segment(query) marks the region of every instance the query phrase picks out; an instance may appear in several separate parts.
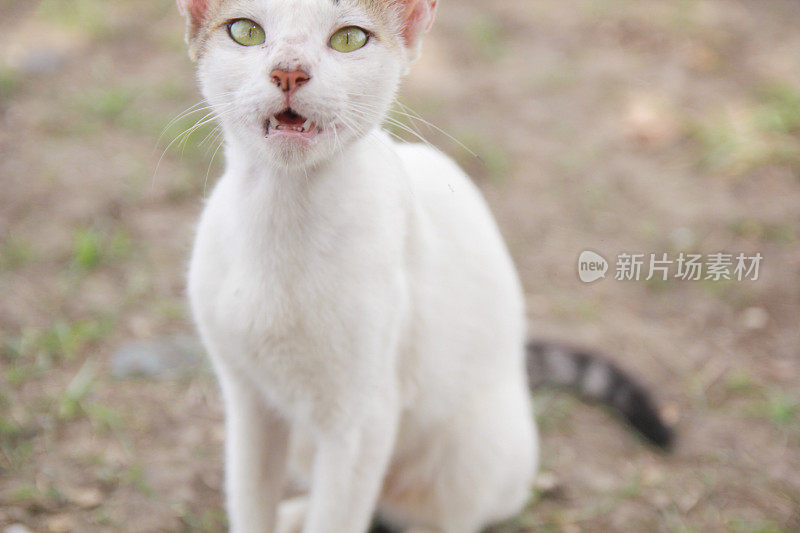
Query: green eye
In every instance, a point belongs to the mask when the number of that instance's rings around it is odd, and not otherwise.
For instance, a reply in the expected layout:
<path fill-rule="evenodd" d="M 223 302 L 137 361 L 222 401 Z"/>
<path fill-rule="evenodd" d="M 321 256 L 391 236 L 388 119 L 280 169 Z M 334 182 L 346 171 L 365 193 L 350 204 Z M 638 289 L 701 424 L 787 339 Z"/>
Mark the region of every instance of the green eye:
<path fill-rule="evenodd" d="M 239 19 L 230 23 L 228 27 L 231 38 L 242 46 L 255 46 L 265 43 L 265 33 L 261 26 L 249 19 Z"/>
<path fill-rule="evenodd" d="M 368 35 L 366 31 L 358 27 L 353 26 L 340 29 L 331 37 L 330 44 L 331 48 L 339 52 L 345 53 L 352 52 L 362 47 L 367 43 Z"/>

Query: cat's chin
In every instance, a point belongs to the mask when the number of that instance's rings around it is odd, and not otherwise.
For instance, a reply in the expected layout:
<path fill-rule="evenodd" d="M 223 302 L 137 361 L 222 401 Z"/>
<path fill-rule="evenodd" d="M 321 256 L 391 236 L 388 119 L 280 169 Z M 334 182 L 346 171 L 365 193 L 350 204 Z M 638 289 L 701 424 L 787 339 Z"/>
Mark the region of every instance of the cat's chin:
<path fill-rule="evenodd" d="M 331 152 L 328 136 L 324 131 L 318 128 L 314 128 L 307 131 L 300 131 L 280 129 L 267 132 L 262 139 L 252 146 L 278 167 L 284 169 L 293 168 L 298 170 L 316 166 L 329 157 Z"/>
<path fill-rule="evenodd" d="M 283 167 L 305 167 L 314 165 L 324 158 L 319 141 L 321 134 L 319 130 L 303 132 L 290 130 L 277 130 L 267 134 L 265 138 L 265 147 L 271 159 L 277 162 Z"/>

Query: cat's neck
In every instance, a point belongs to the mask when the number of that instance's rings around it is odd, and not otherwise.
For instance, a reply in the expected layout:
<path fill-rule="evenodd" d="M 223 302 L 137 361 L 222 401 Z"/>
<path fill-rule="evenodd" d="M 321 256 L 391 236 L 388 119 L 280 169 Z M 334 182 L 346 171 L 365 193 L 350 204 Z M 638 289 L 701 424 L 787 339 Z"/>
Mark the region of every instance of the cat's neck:
<path fill-rule="evenodd" d="M 364 206 L 361 198 L 370 197 L 380 185 L 373 178 L 375 173 L 386 175 L 391 172 L 382 167 L 388 162 L 396 161 L 391 141 L 386 133 L 377 128 L 363 137 L 345 146 L 332 157 L 321 164 L 307 168 L 279 168 L 254 158 L 234 142 L 226 146 L 227 168 L 221 185 L 228 200 L 225 204 L 229 210 L 229 215 L 250 244 L 256 243 L 273 250 L 303 247 L 312 240 L 309 236 L 336 230 L 357 223 Z"/>

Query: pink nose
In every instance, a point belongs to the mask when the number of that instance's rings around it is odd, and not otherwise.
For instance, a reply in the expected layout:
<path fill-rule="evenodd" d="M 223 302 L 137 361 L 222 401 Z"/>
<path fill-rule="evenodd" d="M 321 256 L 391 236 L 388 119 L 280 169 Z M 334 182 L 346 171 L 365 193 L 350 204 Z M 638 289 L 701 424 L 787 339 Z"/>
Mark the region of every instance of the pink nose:
<path fill-rule="evenodd" d="M 271 72 L 270 76 L 275 83 L 281 90 L 289 95 L 293 94 L 297 88 L 306 83 L 310 80 L 310 76 L 301 70 L 295 70 L 291 72 L 287 72 L 282 70 L 276 69 Z"/>

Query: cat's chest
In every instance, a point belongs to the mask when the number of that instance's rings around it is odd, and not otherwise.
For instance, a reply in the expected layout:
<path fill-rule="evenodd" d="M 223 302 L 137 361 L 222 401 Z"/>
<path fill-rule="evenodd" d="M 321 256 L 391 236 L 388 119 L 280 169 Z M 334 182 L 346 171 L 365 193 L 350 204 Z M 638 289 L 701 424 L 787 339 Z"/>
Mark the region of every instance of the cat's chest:
<path fill-rule="evenodd" d="M 338 303 L 329 285 L 322 281 L 331 266 L 315 271 L 310 270 L 310 265 L 279 258 L 280 251 L 264 250 L 259 255 L 257 250 L 243 251 L 225 247 L 225 243 L 220 243 L 217 253 L 225 254 L 216 271 L 210 268 L 201 275 L 204 280 L 195 298 L 202 310 L 200 319 L 211 335 L 237 347 L 240 354 L 262 359 L 312 351 L 321 336 L 320 327 L 330 323 L 337 312 Z M 308 327 L 316 323 L 316 328 Z"/>

